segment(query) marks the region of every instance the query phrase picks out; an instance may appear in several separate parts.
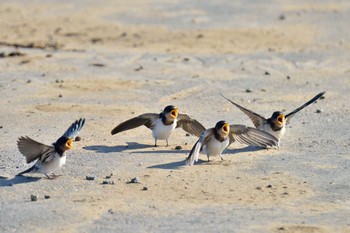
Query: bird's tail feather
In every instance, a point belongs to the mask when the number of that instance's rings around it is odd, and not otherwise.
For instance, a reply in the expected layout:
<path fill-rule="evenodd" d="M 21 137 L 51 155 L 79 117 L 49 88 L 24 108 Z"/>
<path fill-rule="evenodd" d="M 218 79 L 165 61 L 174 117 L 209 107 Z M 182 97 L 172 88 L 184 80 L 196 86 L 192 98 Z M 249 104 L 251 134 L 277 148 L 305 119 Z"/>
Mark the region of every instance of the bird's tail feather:
<path fill-rule="evenodd" d="M 33 166 L 26 170 L 17 174 L 17 176 L 20 176 L 26 173 L 28 173 L 34 170 L 35 169 L 35 165 L 33 165 Z"/>

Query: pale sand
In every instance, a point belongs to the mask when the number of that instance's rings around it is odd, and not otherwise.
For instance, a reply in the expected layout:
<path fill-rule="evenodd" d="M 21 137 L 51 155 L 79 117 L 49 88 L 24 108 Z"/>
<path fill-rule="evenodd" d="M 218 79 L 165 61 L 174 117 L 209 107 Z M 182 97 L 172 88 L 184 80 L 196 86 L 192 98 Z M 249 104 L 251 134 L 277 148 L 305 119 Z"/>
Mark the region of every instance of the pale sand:
<path fill-rule="evenodd" d="M 36 48 L 17 48 L 24 56 L 0 58 L 0 112 L 1 116 L 0 175 L 9 179 L 0 179 L 0 232 L 189 232 L 346 232 L 350 232 L 349 135 L 350 119 L 349 38 L 350 3 L 343 1 L 331 3 L 316 1 L 306 4 L 294 1 L 258 3 L 242 1 L 198 4 L 174 0 L 172 4 L 156 1 L 97 1 L 39 1 L 2 1 L 0 5 L 0 52 L 7 54 L 16 50 L 11 45 Z M 196 140 L 194 136 L 186 137 L 184 131 L 178 130 L 171 136 L 169 148 L 164 141 L 159 141 L 160 147 L 154 148 L 151 132 L 143 127 L 111 137 L 110 130 L 122 121 L 145 112 L 157 112 L 171 103 L 209 127 L 213 127 L 218 120 L 225 119 L 232 123 L 253 125 L 245 115 L 221 97 L 221 93 L 267 117 L 275 110 L 291 111 L 324 89 L 327 97 L 303 110 L 292 119 L 279 150 L 258 150 L 236 144 L 225 151 L 225 162 L 216 157 L 208 164 L 203 154 L 200 162 L 191 167 L 184 167 L 185 159 Z M 56 140 L 74 120 L 81 117 L 87 118 L 86 125 L 81 132 L 82 141 L 75 143 L 75 148 L 68 153 L 67 164 L 59 173 L 64 175 L 54 180 L 13 177 L 28 166 L 16 146 L 18 136 L 27 135 L 38 141 L 49 144 Z M 115 185 L 102 185 L 105 176 L 111 174 Z M 140 178 L 141 184 L 127 184 L 133 176 Z M 86 181 L 84 176 L 94 174 L 98 177 L 95 181 Z M 30 194 L 38 194 L 38 202 L 30 202 Z M 176 145 L 181 145 L 183 150 L 174 150 Z M 317 114 L 315 109 L 322 109 L 323 113 Z M 254 92 L 245 93 L 247 87 Z M 46 201 L 43 195 L 51 195 Z"/>

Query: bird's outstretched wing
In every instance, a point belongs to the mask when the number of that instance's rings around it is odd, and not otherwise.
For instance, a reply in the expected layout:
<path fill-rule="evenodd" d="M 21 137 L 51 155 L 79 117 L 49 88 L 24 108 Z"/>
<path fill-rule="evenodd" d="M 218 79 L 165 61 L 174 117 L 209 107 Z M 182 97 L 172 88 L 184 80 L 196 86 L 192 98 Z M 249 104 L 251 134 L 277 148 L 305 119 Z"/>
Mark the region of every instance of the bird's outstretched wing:
<path fill-rule="evenodd" d="M 204 131 L 191 150 L 189 155 L 186 159 L 186 165 L 191 166 L 193 165 L 196 160 L 197 163 L 199 155 L 199 154 L 203 146 L 204 146 L 211 136 L 213 136 L 214 128 L 210 128 L 210 129 Z"/>
<path fill-rule="evenodd" d="M 314 102 L 326 93 L 324 90 L 323 92 L 321 92 L 315 96 L 310 100 L 304 104 L 293 111 L 285 115 L 286 121 L 286 123 L 289 123 L 289 119 L 293 116 L 298 112 L 309 105 Z"/>
<path fill-rule="evenodd" d="M 85 120 L 84 118 L 80 118 L 80 119 L 75 121 L 67 130 L 63 135 L 63 137 L 71 138 L 71 139 L 75 138 L 75 137 L 79 132 L 84 125 L 85 124 Z"/>
<path fill-rule="evenodd" d="M 36 160 L 36 159 L 40 158 L 44 155 L 46 155 L 50 154 L 55 151 L 55 148 L 52 146 L 45 145 L 34 140 L 26 136 L 27 137 L 20 137 L 17 142 L 18 148 L 19 150 L 26 158 L 27 163 L 29 163 Z"/>
<path fill-rule="evenodd" d="M 186 114 L 179 114 L 177 118 L 177 124 L 176 128 L 180 127 L 187 132 L 198 137 L 200 137 L 203 133 L 205 130 L 205 128 L 201 123 L 194 119 L 190 118 L 190 116 Z"/>
<path fill-rule="evenodd" d="M 267 147 L 278 146 L 278 141 L 275 137 L 268 133 L 261 130 L 243 125 L 233 124 L 235 125 L 230 125 L 230 133 L 229 135 L 230 139 L 230 143 L 237 141 L 244 144 L 262 147 L 267 148 Z"/>
<path fill-rule="evenodd" d="M 261 125 L 267 121 L 267 119 L 260 115 L 239 105 L 226 97 L 222 94 L 221 94 L 223 98 L 224 98 L 230 102 L 238 108 L 248 116 L 252 121 L 256 128 L 257 128 Z"/>
<path fill-rule="evenodd" d="M 148 128 L 151 129 L 153 129 L 155 120 L 159 117 L 159 114 L 153 113 L 146 113 L 130 119 L 121 123 L 112 130 L 111 133 L 112 135 L 128 130 L 144 125 Z"/>

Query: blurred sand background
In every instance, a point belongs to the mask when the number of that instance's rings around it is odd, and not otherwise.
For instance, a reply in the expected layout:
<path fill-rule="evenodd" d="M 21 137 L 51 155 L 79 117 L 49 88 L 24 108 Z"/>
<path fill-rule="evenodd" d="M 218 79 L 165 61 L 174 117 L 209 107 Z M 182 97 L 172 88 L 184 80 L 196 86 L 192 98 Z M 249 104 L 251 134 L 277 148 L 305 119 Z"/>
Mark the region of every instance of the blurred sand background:
<path fill-rule="evenodd" d="M 32 1 L 2 0 L 0 4 L 0 176 L 5 177 L 0 179 L 0 232 L 244 232 L 345 232 L 350 232 L 350 119 L 349 115 L 350 81 L 350 1 L 273 1 L 170 1 L 95 1 L 87 0 L 68 1 L 38 0 Z M 326 98 L 306 108 L 292 119 L 279 150 L 259 150 L 234 144 L 224 152 L 225 162 L 216 158 L 208 164 L 204 155 L 200 156 L 201 162 L 192 167 L 184 167 L 184 160 L 197 139 L 178 129 L 170 138 L 168 148 L 163 141 L 159 141 L 160 147 L 154 148 L 150 131 L 143 127 L 114 136 L 110 136 L 111 129 L 124 120 L 146 112 L 158 112 L 171 103 L 209 128 L 222 118 L 232 123 L 253 125 L 246 116 L 221 97 L 220 93 L 267 117 L 275 110 L 292 111 L 322 90 L 327 90 Z M 17 137 L 26 135 L 40 142 L 50 144 L 60 137 L 72 122 L 83 116 L 88 121 L 80 134 L 82 138 L 68 154 L 66 166 L 59 172 L 62 176 L 55 180 L 13 177 L 28 166 L 16 146 Z M 102 185 L 103 180 L 112 173 L 113 185 Z M 139 177 L 140 184 L 127 184 L 134 177 Z M 86 175 L 96 175 L 97 179 L 90 181 L 85 180 Z M 29 197 L 33 194 L 38 196 L 38 201 L 32 202 Z"/>

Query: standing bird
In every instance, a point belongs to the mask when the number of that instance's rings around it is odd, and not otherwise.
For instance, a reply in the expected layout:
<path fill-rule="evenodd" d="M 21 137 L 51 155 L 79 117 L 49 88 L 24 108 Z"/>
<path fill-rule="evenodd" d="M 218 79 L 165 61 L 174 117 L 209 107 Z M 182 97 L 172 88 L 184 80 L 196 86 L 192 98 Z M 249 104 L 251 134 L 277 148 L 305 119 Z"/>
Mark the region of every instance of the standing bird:
<path fill-rule="evenodd" d="M 37 160 L 35 164 L 30 168 L 18 174 L 18 175 L 22 175 L 26 173 L 40 173 L 45 174 L 47 178 L 52 179 L 58 177 L 53 173 L 62 167 L 66 162 L 66 157 L 65 152 L 73 147 L 73 140 L 79 132 L 85 123 L 85 119 L 81 118 L 73 123 L 61 137 L 51 146 L 45 145 L 34 140 L 28 137 L 20 137 L 17 143 L 19 150 L 26 158 L 26 162 L 30 163 Z"/>
<path fill-rule="evenodd" d="M 168 139 L 170 135 L 174 130 L 176 128 L 180 127 L 189 133 L 198 137 L 205 131 L 205 127 L 200 123 L 196 120 L 189 117 L 189 115 L 185 114 L 178 113 L 178 108 L 174 106 L 170 105 L 165 107 L 163 111 L 159 114 L 155 113 L 146 113 L 133 118 L 121 123 L 112 130 L 111 133 L 112 135 L 128 130 L 138 127 L 143 125 L 152 130 L 152 134 L 155 141 L 155 148 L 157 145 L 157 139 L 166 140 L 167 145 L 168 147 Z"/>
<path fill-rule="evenodd" d="M 280 141 L 280 140 L 285 132 L 285 125 L 288 124 L 291 117 L 304 108 L 314 102 L 326 93 L 327 92 L 323 91 L 318 94 L 310 100 L 304 104 L 293 111 L 285 115 L 281 112 L 279 111 L 275 111 L 270 118 L 267 119 L 260 115 L 237 104 L 226 97 L 222 95 L 223 97 L 237 107 L 247 115 L 252 121 L 256 128 L 257 128 L 269 133 L 274 136 Z"/>
<path fill-rule="evenodd" d="M 223 160 L 222 155 L 223 150 L 236 140 L 241 143 L 249 145 L 257 146 L 266 148 L 269 147 L 276 146 L 278 142 L 275 137 L 263 131 L 254 128 L 241 125 L 230 125 L 225 121 L 220 121 L 216 123 L 214 128 L 207 129 L 201 136 L 195 144 L 186 160 L 186 164 L 190 166 L 193 165 L 195 161 L 198 162 L 199 153 L 203 153 L 207 155 L 208 161 L 209 163 L 209 157 L 217 155 Z"/>

